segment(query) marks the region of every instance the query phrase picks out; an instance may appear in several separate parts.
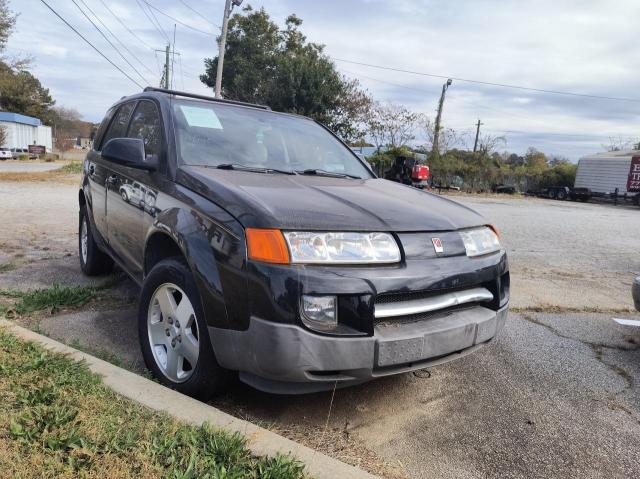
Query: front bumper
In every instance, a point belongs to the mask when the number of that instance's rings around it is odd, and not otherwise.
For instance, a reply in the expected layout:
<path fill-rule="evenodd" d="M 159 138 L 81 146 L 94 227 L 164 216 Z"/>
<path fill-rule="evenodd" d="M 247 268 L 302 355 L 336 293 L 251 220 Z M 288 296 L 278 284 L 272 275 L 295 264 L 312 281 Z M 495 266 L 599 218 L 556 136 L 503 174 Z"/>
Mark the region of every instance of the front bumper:
<path fill-rule="evenodd" d="M 494 338 L 503 327 L 507 316 L 507 305 L 496 311 L 482 306 L 473 306 L 468 308 L 450 311 L 423 321 L 404 323 L 390 321 L 376 325 L 372 337 L 338 337 L 322 336 L 308 331 L 297 325 L 276 323 L 252 316 L 248 330 L 240 331 L 209 327 L 209 333 L 218 362 L 225 368 L 239 371 L 241 380 L 258 389 L 271 393 L 294 394 L 319 391 L 360 383 L 374 378 L 416 370 L 459 358 L 477 349 Z"/>

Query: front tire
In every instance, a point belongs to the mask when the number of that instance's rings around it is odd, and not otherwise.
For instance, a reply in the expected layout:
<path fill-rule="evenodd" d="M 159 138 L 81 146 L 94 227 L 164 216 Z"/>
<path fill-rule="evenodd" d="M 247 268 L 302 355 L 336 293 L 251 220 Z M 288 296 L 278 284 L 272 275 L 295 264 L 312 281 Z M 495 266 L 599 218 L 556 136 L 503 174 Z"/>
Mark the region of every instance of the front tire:
<path fill-rule="evenodd" d="M 138 329 L 141 348 L 146 365 L 156 378 L 165 385 L 182 393 L 202 400 L 206 400 L 225 390 L 229 377 L 229 372 L 221 367 L 216 360 L 209 336 L 200 297 L 190 270 L 181 258 L 170 258 L 161 261 L 153 267 L 143 283 L 138 314 Z"/>
<path fill-rule="evenodd" d="M 100 249 L 93 236 L 86 205 L 80 207 L 79 222 L 79 257 L 81 269 L 83 273 L 89 276 L 93 276 L 110 273 L 113 269 L 114 262 L 109 256 Z"/>

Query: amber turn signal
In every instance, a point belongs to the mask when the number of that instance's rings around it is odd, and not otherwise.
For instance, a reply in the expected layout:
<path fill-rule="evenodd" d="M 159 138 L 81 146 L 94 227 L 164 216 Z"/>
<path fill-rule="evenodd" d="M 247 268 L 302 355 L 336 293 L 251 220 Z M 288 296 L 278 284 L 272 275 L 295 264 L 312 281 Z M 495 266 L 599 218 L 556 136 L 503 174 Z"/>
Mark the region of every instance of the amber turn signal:
<path fill-rule="evenodd" d="M 498 229 L 493 225 L 489 224 L 490 225 L 485 225 L 489 228 L 495 233 L 498 238 L 500 238 L 500 233 Z"/>
<path fill-rule="evenodd" d="M 248 258 L 252 260 L 280 264 L 290 264 L 289 251 L 281 231 L 277 229 L 269 229 L 247 228 L 246 235 L 248 254 Z"/>

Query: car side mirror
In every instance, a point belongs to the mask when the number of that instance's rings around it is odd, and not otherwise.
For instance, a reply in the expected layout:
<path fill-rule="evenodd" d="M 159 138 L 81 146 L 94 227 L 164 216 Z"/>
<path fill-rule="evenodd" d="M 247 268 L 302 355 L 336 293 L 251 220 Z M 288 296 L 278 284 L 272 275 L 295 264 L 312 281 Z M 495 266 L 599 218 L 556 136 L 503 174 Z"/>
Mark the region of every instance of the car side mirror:
<path fill-rule="evenodd" d="M 156 170 L 158 165 L 156 158 L 145 158 L 145 151 L 143 139 L 133 138 L 112 138 L 103 146 L 101 154 L 106 159 L 118 164 L 129 167 L 150 171 Z"/>

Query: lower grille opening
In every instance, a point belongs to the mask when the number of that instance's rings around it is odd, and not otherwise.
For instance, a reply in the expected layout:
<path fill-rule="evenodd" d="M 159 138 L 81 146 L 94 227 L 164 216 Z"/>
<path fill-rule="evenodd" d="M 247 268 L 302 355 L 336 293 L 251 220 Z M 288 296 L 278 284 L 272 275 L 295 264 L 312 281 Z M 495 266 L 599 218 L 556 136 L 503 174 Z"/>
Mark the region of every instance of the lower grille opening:
<path fill-rule="evenodd" d="M 470 309 L 479 306 L 486 306 L 486 304 L 476 302 L 474 303 L 467 303 L 431 312 L 414 314 L 412 315 L 398 316 L 383 318 L 374 318 L 374 325 L 376 326 L 383 327 L 388 326 L 409 324 L 428 320 L 436 318 L 442 318 L 463 310 Z"/>

